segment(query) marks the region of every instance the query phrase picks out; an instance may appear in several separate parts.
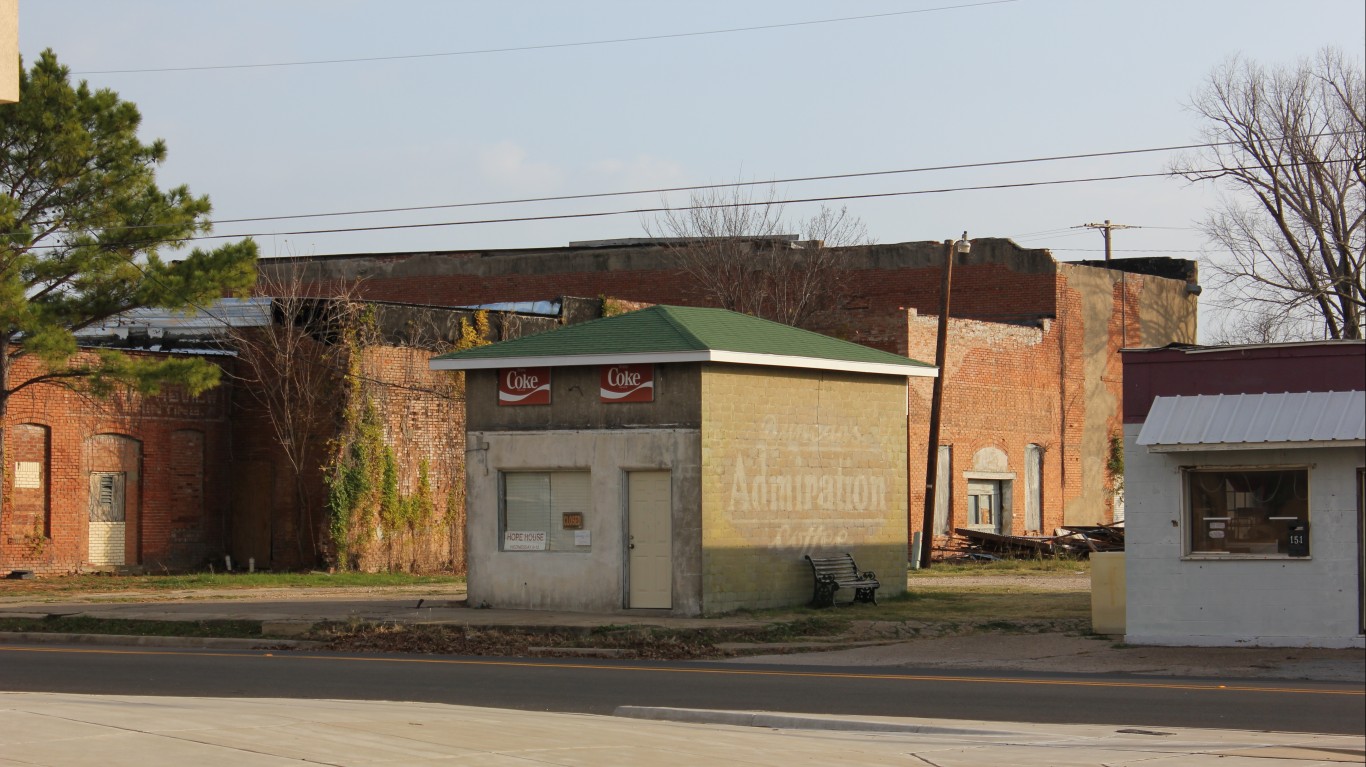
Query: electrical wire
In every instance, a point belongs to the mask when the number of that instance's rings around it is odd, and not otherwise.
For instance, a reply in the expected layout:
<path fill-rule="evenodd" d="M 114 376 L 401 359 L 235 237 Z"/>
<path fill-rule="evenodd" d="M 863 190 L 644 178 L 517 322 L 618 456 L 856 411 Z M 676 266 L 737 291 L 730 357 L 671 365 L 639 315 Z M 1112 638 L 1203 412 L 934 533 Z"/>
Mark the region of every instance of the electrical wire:
<path fill-rule="evenodd" d="M 574 48 L 720 35 L 858 21 L 1007 4 L 1020 0 L 986 0 L 982 2 L 873 14 L 689 32 L 671 33 L 596 40 L 431 53 L 263 63 L 80 71 L 73 73 L 79 75 L 132 74 L 295 67 L 483 55 Z"/>
<path fill-rule="evenodd" d="M 696 210 L 830 202 L 929 195 L 959 192 L 1017 189 L 1163 177 L 1170 177 L 1168 171 L 1053 180 L 963 186 L 901 191 L 794 198 L 782 200 L 728 202 L 685 206 L 662 206 L 603 211 L 436 222 L 310 229 L 279 232 L 267 232 L 197 235 L 184 240 L 215 240 L 245 237 L 290 236 L 423 229 L 506 223 L 525 223 L 538 221 L 582 219 Z M 1212 173 L 1219 169 L 1207 169 L 1196 173 Z"/>
<path fill-rule="evenodd" d="M 794 177 L 769 180 L 669 187 L 607 192 L 494 200 L 388 208 L 216 219 L 204 222 L 210 226 L 283 220 L 351 216 L 479 207 L 631 196 L 758 186 L 873 177 L 879 176 L 993 167 L 1185 150 L 1226 146 L 1238 143 L 1229 141 L 1071 154 L 897 169 Z M 107 227 L 106 231 L 129 231 L 150 226 Z M 1068 227 L 1057 230 L 1045 230 L 1034 234 L 1043 235 L 1072 228 Z M 1147 227 L 1157 229 L 1194 229 L 1190 227 Z M 678 211 L 686 208 L 670 208 Z"/>
<path fill-rule="evenodd" d="M 1238 142 L 1214 142 L 1122 150 L 1117 150 L 1005 160 L 987 161 L 896 169 L 781 178 L 763 181 L 732 182 L 619 191 L 536 197 L 360 210 L 236 218 L 214 220 L 212 224 L 222 224 L 407 212 L 548 202 L 710 190 L 874 177 L 881 176 L 994 167 L 1176 151 L 1224 146 Z"/>

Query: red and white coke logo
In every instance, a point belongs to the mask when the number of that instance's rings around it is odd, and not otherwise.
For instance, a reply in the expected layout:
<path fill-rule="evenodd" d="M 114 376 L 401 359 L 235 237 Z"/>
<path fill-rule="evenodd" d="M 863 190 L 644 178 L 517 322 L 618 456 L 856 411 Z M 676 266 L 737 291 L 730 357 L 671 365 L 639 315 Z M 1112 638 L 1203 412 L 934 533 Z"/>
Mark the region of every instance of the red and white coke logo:
<path fill-rule="evenodd" d="M 606 403 L 641 402 L 652 402 L 654 387 L 654 366 L 649 364 L 624 364 L 601 367 L 600 400 Z"/>
<path fill-rule="evenodd" d="M 550 383 L 551 379 L 550 367 L 504 369 L 498 371 L 498 401 L 500 405 L 546 405 L 551 403 Z"/>

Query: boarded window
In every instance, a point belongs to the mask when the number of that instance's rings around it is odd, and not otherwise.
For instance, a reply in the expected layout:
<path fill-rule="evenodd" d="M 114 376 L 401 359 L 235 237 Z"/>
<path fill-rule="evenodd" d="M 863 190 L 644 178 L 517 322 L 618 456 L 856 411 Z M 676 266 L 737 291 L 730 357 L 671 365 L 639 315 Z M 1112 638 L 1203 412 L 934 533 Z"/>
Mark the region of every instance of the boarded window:
<path fill-rule="evenodd" d="M 1028 444 L 1025 450 L 1025 515 L 1024 526 L 1027 531 L 1042 532 L 1043 524 L 1042 520 L 1043 486 L 1042 480 L 1043 448 L 1036 444 Z"/>
<path fill-rule="evenodd" d="M 89 519 L 93 522 L 122 522 L 126 521 L 124 497 L 125 477 L 124 473 L 98 472 L 90 474 L 90 496 Z"/>
<path fill-rule="evenodd" d="M 970 480 L 968 484 L 967 520 L 969 528 L 991 532 L 1001 532 L 1001 501 L 1000 482 L 987 480 Z"/>
<path fill-rule="evenodd" d="M 935 535 L 945 536 L 949 534 L 951 522 L 952 476 L 951 469 L 952 449 L 951 445 L 939 445 L 938 452 L 935 485 L 934 518 L 933 530 Z"/>

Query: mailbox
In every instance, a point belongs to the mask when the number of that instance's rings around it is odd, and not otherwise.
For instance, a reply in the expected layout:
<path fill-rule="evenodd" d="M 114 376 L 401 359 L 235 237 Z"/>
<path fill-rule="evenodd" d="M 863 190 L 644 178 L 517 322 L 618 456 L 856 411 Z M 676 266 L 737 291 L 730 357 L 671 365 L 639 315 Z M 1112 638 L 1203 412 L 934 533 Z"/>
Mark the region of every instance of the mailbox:
<path fill-rule="evenodd" d="M 1306 557 L 1310 556 L 1309 541 L 1309 532 L 1308 523 L 1296 521 L 1289 525 L 1288 544 L 1288 555 L 1292 557 Z"/>

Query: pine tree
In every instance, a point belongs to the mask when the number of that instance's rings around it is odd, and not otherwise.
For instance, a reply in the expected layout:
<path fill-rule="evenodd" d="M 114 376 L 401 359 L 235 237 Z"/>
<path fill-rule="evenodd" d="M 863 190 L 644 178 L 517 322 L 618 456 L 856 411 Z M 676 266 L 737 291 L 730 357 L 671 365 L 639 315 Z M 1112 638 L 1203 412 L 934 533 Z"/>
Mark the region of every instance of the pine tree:
<path fill-rule="evenodd" d="M 155 170 L 167 155 L 164 141 L 141 142 L 137 135 L 141 118 L 136 106 L 107 89 L 93 90 L 83 81 L 73 87 L 68 70 L 51 50 L 43 52 L 31 70 L 20 74 L 20 102 L 0 107 L 0 306 L 0 427 L 13 394 L 35 385 L 68 385 L 102 396 L 123 385 L 143 393 L 156 393 L 165 385 L 178 385 L 195 395 L 217 384 L 220 369 L 202 358 L 133 356 L 109 349 L 78 351 L 75 332 L 137 307 L 194 310 L 226 294 L 244 294 L 255 279 L 256 245 L 248 239 L 209 250 L 195 248 L 173 260 L 166 255 L 210 228 L 208 197 L 194 197 L 185 185 L 163 191 L 156 183 Z M 15 365 L 26 356 L 37 362 L 37 374 L 14 378 Z M 3 456 L 3 436 L 0 432 L 0 460 Z"/>

